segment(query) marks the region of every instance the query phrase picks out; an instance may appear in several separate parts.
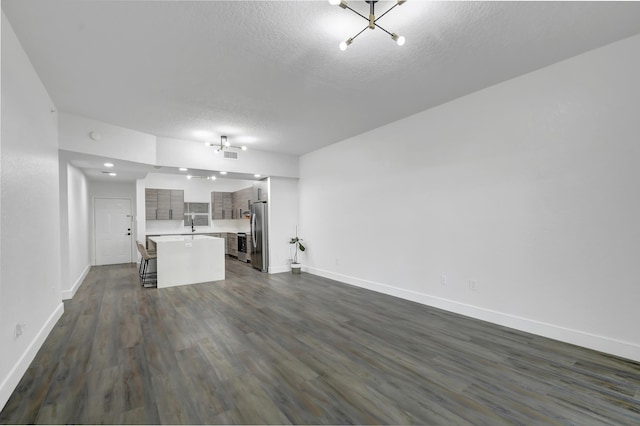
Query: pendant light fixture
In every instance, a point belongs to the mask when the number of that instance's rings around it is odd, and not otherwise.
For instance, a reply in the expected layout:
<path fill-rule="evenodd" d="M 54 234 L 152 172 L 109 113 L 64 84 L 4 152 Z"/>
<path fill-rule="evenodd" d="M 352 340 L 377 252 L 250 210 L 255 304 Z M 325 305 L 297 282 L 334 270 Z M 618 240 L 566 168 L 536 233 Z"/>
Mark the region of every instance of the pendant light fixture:
<path fill-rule="evenodd" d="M 230 148 L 237 149 L 245 151 L 247 150 L 247 146 L 234 146 L 229 143 L 228 140 L 227 136 L 222 135 L 220 141 L 220 145 L 216 147 L 215 151 L 213 152 L 216 154 Z M 211 142 L 207 142 L 206 145 L 209 146 L 216 146 Z"/>
<path fill-rule="evenodd" d="M 405 37 L 389 32 L 378 24 L 377 21 L 397 6 L 404 4 L 408 0 L 397 0 L 393 6 L 376 18 L 375 13 L 375 4 L 378 0 L 365 0 L 365 2 L 369 4 L 370 9 L 370 13 L 368 18 L 350 7 L 345 0 L 329 0 L 329 4 L 339 6 L 342 8 L 350 10 L 367 21 L 368 21 L 368 25 L 354 36 L 347 39 L 347 40 L 340 43 L 339 48 L 344 52 L 354 40 L 367 29 L 372 29 L 378 28 L 386 33 L 396 42 L 399 47 L 405 44 Z"/>

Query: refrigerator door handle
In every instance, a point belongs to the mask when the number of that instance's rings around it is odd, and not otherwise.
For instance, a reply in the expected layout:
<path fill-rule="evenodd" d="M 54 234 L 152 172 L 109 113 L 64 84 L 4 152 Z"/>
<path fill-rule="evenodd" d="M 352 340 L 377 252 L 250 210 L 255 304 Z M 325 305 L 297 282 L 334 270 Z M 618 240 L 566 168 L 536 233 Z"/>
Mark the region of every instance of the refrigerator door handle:
<path fill-rule="evenodd" d="M 256 216 L 255 212 L 252 216 L 251 225 L 251 229 L 252 243 L 255 249 L 256 246 L 257 248 L 256 228 L 255 226 L 256 220 Z"/>

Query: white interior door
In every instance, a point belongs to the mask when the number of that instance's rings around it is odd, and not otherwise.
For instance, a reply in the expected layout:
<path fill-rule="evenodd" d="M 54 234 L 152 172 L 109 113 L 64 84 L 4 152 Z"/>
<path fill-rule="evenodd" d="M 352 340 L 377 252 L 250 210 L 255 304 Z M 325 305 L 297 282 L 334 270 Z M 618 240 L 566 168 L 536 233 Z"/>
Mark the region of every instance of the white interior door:
<path fill-rule="evenodd" d="M 96 265 L 103 265 L 125 263 L 132 263 L 132 224 L 131 203 L 130 199 L 96 198 L 94 202 L 95 244 Z"/>

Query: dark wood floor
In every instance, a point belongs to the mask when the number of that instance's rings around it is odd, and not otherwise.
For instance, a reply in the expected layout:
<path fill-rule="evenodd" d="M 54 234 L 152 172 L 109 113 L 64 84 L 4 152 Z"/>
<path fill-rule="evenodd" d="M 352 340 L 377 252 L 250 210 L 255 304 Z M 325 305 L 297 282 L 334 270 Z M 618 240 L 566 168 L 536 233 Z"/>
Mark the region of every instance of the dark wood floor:
<path fill-rule="evenodd" d="M 229 261 L 226 281 L 165 289 L 142 289 L 138 284 L 135 265 L 94 267 L 73 300 L 65 303 L 65 312 L 1 413 L 2 423 L 223 424 L 375 424 L 640 424 L 640 364 L 515 331 L 306 274 L 264 275 L 234 261 Z"/>

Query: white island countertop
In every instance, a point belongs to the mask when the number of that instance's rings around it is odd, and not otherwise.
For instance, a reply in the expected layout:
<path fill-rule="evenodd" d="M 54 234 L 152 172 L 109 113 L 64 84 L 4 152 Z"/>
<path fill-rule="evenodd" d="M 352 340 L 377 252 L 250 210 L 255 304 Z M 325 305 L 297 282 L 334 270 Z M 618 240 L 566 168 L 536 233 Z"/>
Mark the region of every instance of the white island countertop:
<path fill-rule="evenodd" d="M 156 231 L 148 231 L 144 234 L 149 237 L 155 236 L 174 235 L 208 235 L 212 234 L 235 233 L 250 233 L 250 228 L 245 229 L 243 228 L 239 229 L 235 228 L 226 228 L 204 229 L 198 229 L 192 233 L 188 227 L 183 230 L 178 230 Z"/>
<path fill-rule="evenodd" d="M 223 238 L 214 237 L 203 235 L 162 235 L 148 238 L 156 244 L 157 250 L 157 287 L 160 288 L 224 280 L 225 278 L 225 246 Z"/>

